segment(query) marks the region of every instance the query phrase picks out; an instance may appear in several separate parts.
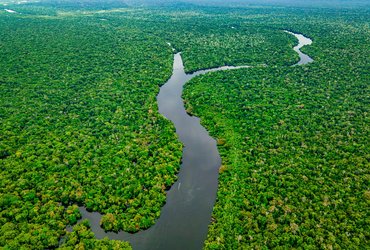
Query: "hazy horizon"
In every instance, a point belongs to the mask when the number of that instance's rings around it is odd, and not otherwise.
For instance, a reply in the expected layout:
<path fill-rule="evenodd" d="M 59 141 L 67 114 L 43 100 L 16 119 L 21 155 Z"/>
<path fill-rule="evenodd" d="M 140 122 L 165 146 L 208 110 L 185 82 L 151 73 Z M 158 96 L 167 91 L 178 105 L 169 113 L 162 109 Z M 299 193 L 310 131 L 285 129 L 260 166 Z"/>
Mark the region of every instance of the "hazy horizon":
<path fill-rule="evenodd" d="M 205 5 L 226 6 L 230 6 L 267 5 L 281 6 L 304 7 L 351 7 L 366 6 L 370 6 L 370 1 L 364 0 L 312 0 L 308 1 L 304 0 L 232 0 L 228 1 L 220 0 L 127 0 L 123 1 L 131 5 L 149 4 L 151 5 L 162 4 L 185 3 L 189 3 L 197 5 Z"/>
<path fill-rule="evenodd" d="M 98 3 L 100 2 L 106 4 L 113 3 L 118 3 L 127 4 L 131 6 L 159 5 L 178 4 L 210 5 L 217 6 L 237 6 L 241 7 L 244 6 L 274 6 L 297 7 L 344 7 L 348 8 L 355 7 L 370 7 L 370 1 L 366 0 L 312 0 L 308 1 L 304 0 L 232 0 L 228 1 L 220 0 L 111 0 L 107 1 L 103 0 L 80 0 L 76 1 L 72 0 L 27 0 L 23 1 L 11 0 L 0 0 L 0 4 L 7 5 L 17 4 L 38 3 L 76 3 L 76 4 L 85 2 L 90 3 Z"/>

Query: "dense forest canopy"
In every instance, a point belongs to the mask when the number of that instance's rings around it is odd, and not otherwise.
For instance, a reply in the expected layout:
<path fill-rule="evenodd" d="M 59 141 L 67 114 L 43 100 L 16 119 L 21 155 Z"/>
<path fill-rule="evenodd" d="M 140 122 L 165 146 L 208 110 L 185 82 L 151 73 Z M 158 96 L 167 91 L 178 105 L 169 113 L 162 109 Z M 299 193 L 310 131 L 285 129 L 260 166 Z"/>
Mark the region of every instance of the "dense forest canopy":
<path fill-rule="evenodd" d="M 219 72 L 197 78 L 186 86 L 185 97 L 188 108 L 195 115 L 201 117 L 203 123 L 219 141 L 223 165 L 220 170 L 218 198 L 214 210 L 214 220 L 211 225 L 205 249 L 241 248 L 276 248 L 280 247 L 314 249 L 360 249 L 369 245 L 370 166 L 369 73 L 370 66 L 369 57 L 369 12 L 361 16 L 356 13 L 329 14 L 325 12 L 306 12 L 302 18 L 287 17 L 271 20 L 271 25 L 303 32 L 315 42 L 303 50 L 315 59 L 314 63 L 301 67 L 272 67 Z"/>
<path fill-rule="evenodd" d="M 218 196 L 206 245 L 208 249 L 273 247 L 340 248 L 355 249 L 369 244 L 369 185 L 369 43 L 369 9 L 342 9 L 283 7 L 249 8 L 221 7 L 180 4 L 156 7 L 133 7 L 130 1 L 48 1 L 20 3 L 0 0 L 0 29 L 0 246 L 9 249 L 32 248 L 129 248 L 126 242 L 95 239 L 86 221 L 80 221 L 79 205 L 103 214 L 101 225 L 105 230 L 134 232 L 153 226 L 165 201 L 166 191 L 176 180 L 180 165 L 182 148 L 171 123 L 158 113 L 156 99 L 159 88 L 171 75 L 173 52 L 168 42 L 182 54 L 187 72 L 224 65 L 267 65 L 257 68 L 215 73 L 196 78 L 186 87 L 185 96 L 188 110 L 201 117 L 204 125 L 218 141 L 223 162 Z M 286 29 L 301 33 L 313 39 L 314 45 L 302 49 L 314 58 L 315 63 L 302 67 L 289 67 L 299 59 L 292 48 L 297 42 L 293 36 L 283 33 Z M 73 226 L 72 233 L 66 230 L 67 226 Z"/>

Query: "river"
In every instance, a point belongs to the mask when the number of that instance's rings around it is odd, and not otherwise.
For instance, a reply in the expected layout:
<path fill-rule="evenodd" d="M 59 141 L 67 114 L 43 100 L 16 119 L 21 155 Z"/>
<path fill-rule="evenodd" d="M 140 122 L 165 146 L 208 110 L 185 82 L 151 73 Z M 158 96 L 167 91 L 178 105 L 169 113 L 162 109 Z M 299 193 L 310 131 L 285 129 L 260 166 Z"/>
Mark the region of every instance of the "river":
<path fill-rule="evenodd" d="M 250 67 L 248 66 L 226 66 L 207 70 L 203 70 L 190 74 L 185 74 L 181 53 L 176 53 L 174 57 L 173 72 L 171 78 L 161 87 L 157 100 L 160 113 L 173 122 L 180 140 L 184 145 L 181 168 L 176 182 L 167 193 L 166 202 L 161 211 L 161 216 L 151 228 L 132 234 L 124 232 L 105 232 L 100 226 L 101 213 L 93 212 L 87 212 L 84 207 L 80 207 L 82 218 L 90 221 L 92 230 L 99 239 L 106 237 L 112 239 L 129 241 L 135 250 L 150 249 L 176 250 L 181 249 L 187 250 L 202 249 L 211 219 L 212 212 L 216 197 L 218 182 L 218 173 L 221 163 L 221 159 L 217 149 L 217 143 L 200 123 L 200 119 L 186 113 L 182 97 L 183 86 L 194 77 L 214 71 L 227 70 Z M 300 47 L 313 43 L 310 39 L 302 35 L 289 32 L 297 37 L 299 44 L 293 49 L 300 55 L 300 61 L 295 65 L 302 65 L 314 61 L 300 51 Z"/>

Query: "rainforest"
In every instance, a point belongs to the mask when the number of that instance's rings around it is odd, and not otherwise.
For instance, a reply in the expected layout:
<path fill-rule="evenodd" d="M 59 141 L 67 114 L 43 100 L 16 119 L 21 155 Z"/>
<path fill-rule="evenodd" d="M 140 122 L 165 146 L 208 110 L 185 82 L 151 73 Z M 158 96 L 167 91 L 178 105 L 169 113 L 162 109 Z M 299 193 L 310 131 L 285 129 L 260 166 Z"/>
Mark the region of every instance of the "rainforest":
<path fill-rule="evenodd" d="M 369 249 L 370 243 L 370 6 L 366 1 L 248 1 L 182 1 L 58 0 L 24 1 L 0 0 L 0 249 L 288 249 Z"/>

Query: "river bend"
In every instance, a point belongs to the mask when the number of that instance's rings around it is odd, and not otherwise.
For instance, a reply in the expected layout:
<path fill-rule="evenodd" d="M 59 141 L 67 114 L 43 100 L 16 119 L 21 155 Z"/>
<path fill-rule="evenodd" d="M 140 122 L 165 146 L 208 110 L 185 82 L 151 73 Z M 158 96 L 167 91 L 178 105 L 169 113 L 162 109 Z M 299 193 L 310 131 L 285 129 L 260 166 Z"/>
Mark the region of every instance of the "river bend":
<path fill-rule="evenodd" d="M 112 239 L 129 241 L 135 250 L 148 249 L 169 249 L 173 250 L 182 249 L 186 250 L 197 249 L 202 249 L 211 219 L 212 212 L 216 197 L 218 182 L 218 171 L 221 164 L 221 159 L 217 149 L 216 141 L 211 137 L 206 129 L 201 125 L 198 117 L 187 114 L 182 98 L 183 86 L 190 80 L 199 75 L 214 71 L 226 70 L 250 67 L 248 66 L 228 66 L 198 71 L 191 74 L 185 74 L 181 53 L 176 53 L 174 57 L 173 72 L 171 77 L 161 88 L 157 98 L 159 112 L 173 122 L 180 140 L 184 146 L 181 166 L 178 179 L 167 193 L 166 203 L 162 209 L 160 217 L 151 228 L 132 234 L 124 232 L 105 232 L 100 226 L 101 213 L 93 212 L 87 212 L 84 207 L 80 207 L 82 218 L 90 221 L 92 230 L 99 239 L 106 237 Z M 302 46 L 312 44 L 311 40 L 302 35 L 285 31 L 297 37 L 299 44 L 293 49 L 299 54 L 300 60 L 296 65 L 302 65 L 314 61 L 299 50 Z"/>

